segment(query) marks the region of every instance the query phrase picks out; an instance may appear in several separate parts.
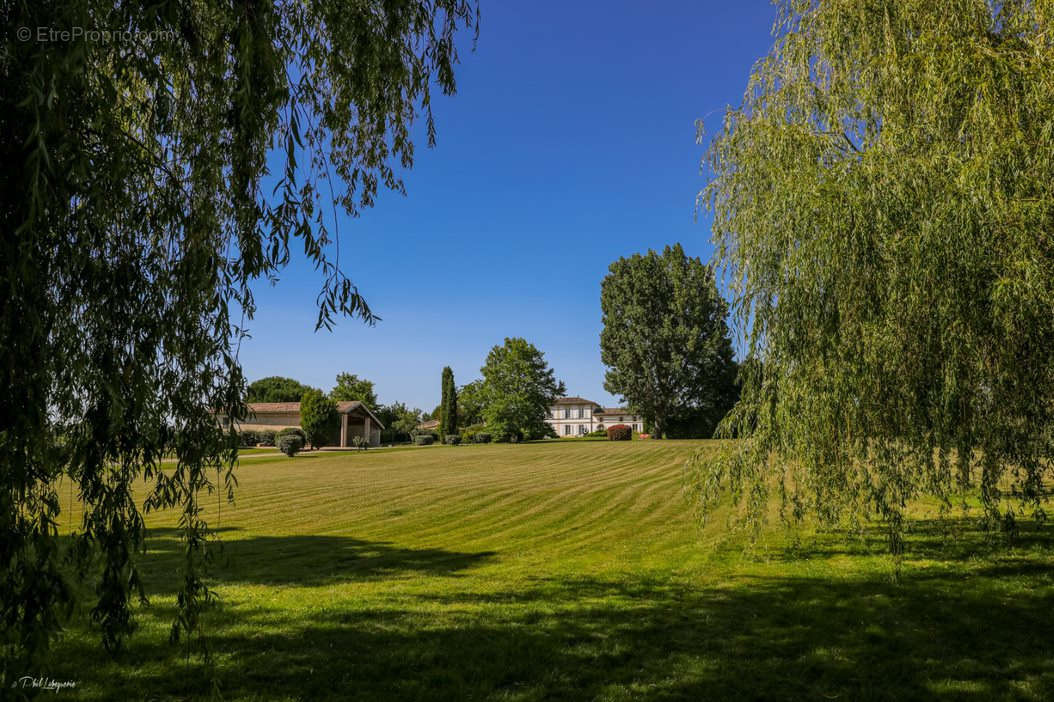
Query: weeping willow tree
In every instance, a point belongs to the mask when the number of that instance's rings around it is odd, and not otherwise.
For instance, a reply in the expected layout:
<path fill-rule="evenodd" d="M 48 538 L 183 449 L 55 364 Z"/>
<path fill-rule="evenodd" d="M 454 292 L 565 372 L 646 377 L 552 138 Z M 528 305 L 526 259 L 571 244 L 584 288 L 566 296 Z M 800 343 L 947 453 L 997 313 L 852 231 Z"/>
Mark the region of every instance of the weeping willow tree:
<path fill-rule="evenodd" d="M 235 419 L 245 417 L 244 384 L 236 350 L 254 310 L 252 282 L 276 277 L 298 247 L 321 274 L 317 326 L 328 327 L 341 315 L 372 322 L 375 316 L 340 265 L 336 212 L 358 213 L 384 188 L 403 191 L 397 170 L 413 164 L 415 122 L 432 143 L 431 90 L 453 93 L 457 34 L 477 24 L 476 5 L 468 0 L 253 0 L 233 3 L 0 0 L 5 35 L 0 53 L 0 342 L 0 640 L 2 689 L 45 649 L 75 601 L 62 558 L 68 554 L 95 589 L 90 615 L 107 649 L 117 649 L 134 628 L 132 602 L 144 594 L 135 562 L 144 541 L 143 509 L 177 508 L 184 550 L 173 639 L 199 631 L 201 611 L 212 597 L 202 578 L 209 531 L 203 507 L 208 492 L 233 493 L 234 430 L 220 427 L 212 411 Z M 73 484 L 85 509 L 67 550 L 59 541 L 60 485 Z"/>
<path fill-rule="evenodd" d="M 906 505 L 922 495 L 939 497 L 947 515 L 971 489 L 979 492 L 985 525 L 1012 529 L 1022 514 L 1043 518 L 1044 484 L 1051 476 L 1050 430 L 1054 408 L 1054 4 L 1049 0 L 992 2 L 985 0 L 793 0 L 780 3 L 772 51 L 755 65 L 742 105 L 729 111 L 704 160 L 711 177 L 699 200 L 713 212 L 715 245 L 734 298 L 733 309 L 749 350 L 743 397 L 722 428 L 743 439 L 717 458 L 699 454 L 688 465 L 688 485 L 705 508 L 730 494 L 743 521 L 758 527 L 774 499 L 791 522 L 809 517 L 829 525 L 877 519 L 887 527 L 891 551 L 902 551 Z"/>

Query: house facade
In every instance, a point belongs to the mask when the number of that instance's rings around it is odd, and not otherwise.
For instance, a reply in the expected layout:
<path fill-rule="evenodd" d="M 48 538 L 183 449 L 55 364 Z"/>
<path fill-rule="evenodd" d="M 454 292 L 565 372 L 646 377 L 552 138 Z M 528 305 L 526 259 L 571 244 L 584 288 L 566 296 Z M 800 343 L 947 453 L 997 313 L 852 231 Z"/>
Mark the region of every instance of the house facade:
<path fill-rule="evenodd" d="M 363 402 L 355 401 L 345 401 L 336 403 L 340 417 L 340 425 L 329 445 L 343 447 L 352 447 L 354 437 L 360 436 L 366 437 L 370 445 L 380 445 L 380 434 L 384 426 Z M 282 402 L 280 403 L 248 403 L 249 414 L 245 421 L 239 423 L 238 429 L 258 431 L 267 430 L 276 431 L 291 427 L 300 427 L 300 402 Z"/>
<path fill-rule="evenodd" d="M 619 424 L 625 424 L 638 433 L 643 432 L 643 419 L 624 408 L 605 408 L 595 402 L 579 397 L 563 397 L 556 400 L 549 409 L 546 420 L 554 429 L 559 437 L 583 435 Z"/>

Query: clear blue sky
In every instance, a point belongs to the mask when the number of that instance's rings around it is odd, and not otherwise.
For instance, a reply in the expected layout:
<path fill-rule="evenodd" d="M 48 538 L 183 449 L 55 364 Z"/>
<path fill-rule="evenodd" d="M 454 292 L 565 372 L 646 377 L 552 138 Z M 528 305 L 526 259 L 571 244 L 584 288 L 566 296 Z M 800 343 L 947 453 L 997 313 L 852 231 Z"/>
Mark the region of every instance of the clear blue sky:
<path fill-rule="evenodd" d="M 709 131 L 719 128 L 725 105 L 739 103 L 753 63 L 769 49 L 775 10 L 766 0 L 687 2 L 573 2 L 481 0 L 481 33 L 474 53 L 465 34 L 456 97 L 434 99 L 439 141 L 433 150 L 420 143 L 414 168 L 405 174 L 407 197 L 387 194 L 359 219 L 341 219 L 341 264 L 382 319 L 374 328 L 346 318 L 331 332 L 313 332 L 320 279 L 302 260 L 289 265 L 277 287 L 257 285 L 259 310 L 239 354 L 249 380 L 280 374 L 329 391 L 338 372 L 349 371 L 374 381 L 381 402 L 401 401 L 430 411 L 439 401 L 441 368 L 450 364 L 459 385 L 476 378 L 488 350 L 508 336 L 522 336 L 540 348 L 570 392 L 610 406 L 618 401 L 603 389 L 604 367 L 599 359 L 600 282 L 615 259 L 680 241 L 688 253 L 708 260 L 712 252 L 708 217 L 694 218 L 695 196 L 704 183 L 698 167 L 704 148 L 695 144 L 695 119 L 704 117 Z"/>

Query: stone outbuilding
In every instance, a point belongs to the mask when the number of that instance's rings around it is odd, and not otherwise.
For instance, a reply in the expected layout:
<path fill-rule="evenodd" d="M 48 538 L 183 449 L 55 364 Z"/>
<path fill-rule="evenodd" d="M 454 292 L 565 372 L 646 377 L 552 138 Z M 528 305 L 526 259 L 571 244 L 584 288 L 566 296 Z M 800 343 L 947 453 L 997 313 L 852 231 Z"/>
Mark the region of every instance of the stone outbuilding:
<path fill-rule="evenodd" d="M 370 446 L 379 445 L 383 425 L 366 405 L 359 401 L 336 402 L 340 418 L 339 428 L 329 445 L 343 447 L 351 447 L 355 436 L 367 437 Z M 249 416 L 239 424 L 239 429 L 258 431 L 266 430 L 277 431 L 289 427 L 300 427 L 300 402 L 281 402 L 279 403 L 248 403 Z"/>

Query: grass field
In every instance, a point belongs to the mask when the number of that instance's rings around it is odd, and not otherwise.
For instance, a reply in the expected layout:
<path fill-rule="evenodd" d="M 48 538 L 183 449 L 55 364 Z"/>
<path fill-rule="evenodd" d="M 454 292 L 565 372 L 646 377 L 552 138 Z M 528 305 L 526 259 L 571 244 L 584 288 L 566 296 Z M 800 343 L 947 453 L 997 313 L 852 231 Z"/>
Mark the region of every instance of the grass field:
<path fill-rule="evenodd" d="M 207 617 L 211 667 L 167 644 L 178 556 L 173 514 L 152 515 L 144 567 L 152 603 L 139 609 L 141 627 L 119 659 L 106 658 L 80 612 L 40 675 L 79 684 L 55 696 L 70 699 L 337 699 L 415 700 L 1046 699 L 1054 697 L 1054 560 L 1049 533 L 1028 524 L 1013 550 L 991 543 L 959 522 L 950 541 L 924 517 L 914 522 L 901 581 L 893 584 L 880 535 L 850 544 L 840 538 L 809 533 L 794 549 L 775 527 L 750 554 L 719 520 L 703 529 L 693 523 L 680 492 L 683 458 L 708 443 L 636 441 L 446 447 L 243 459 L 236 503 L 207 515 L 220 525 L 224 548 L 211 577 L 222 601 Z"/>

